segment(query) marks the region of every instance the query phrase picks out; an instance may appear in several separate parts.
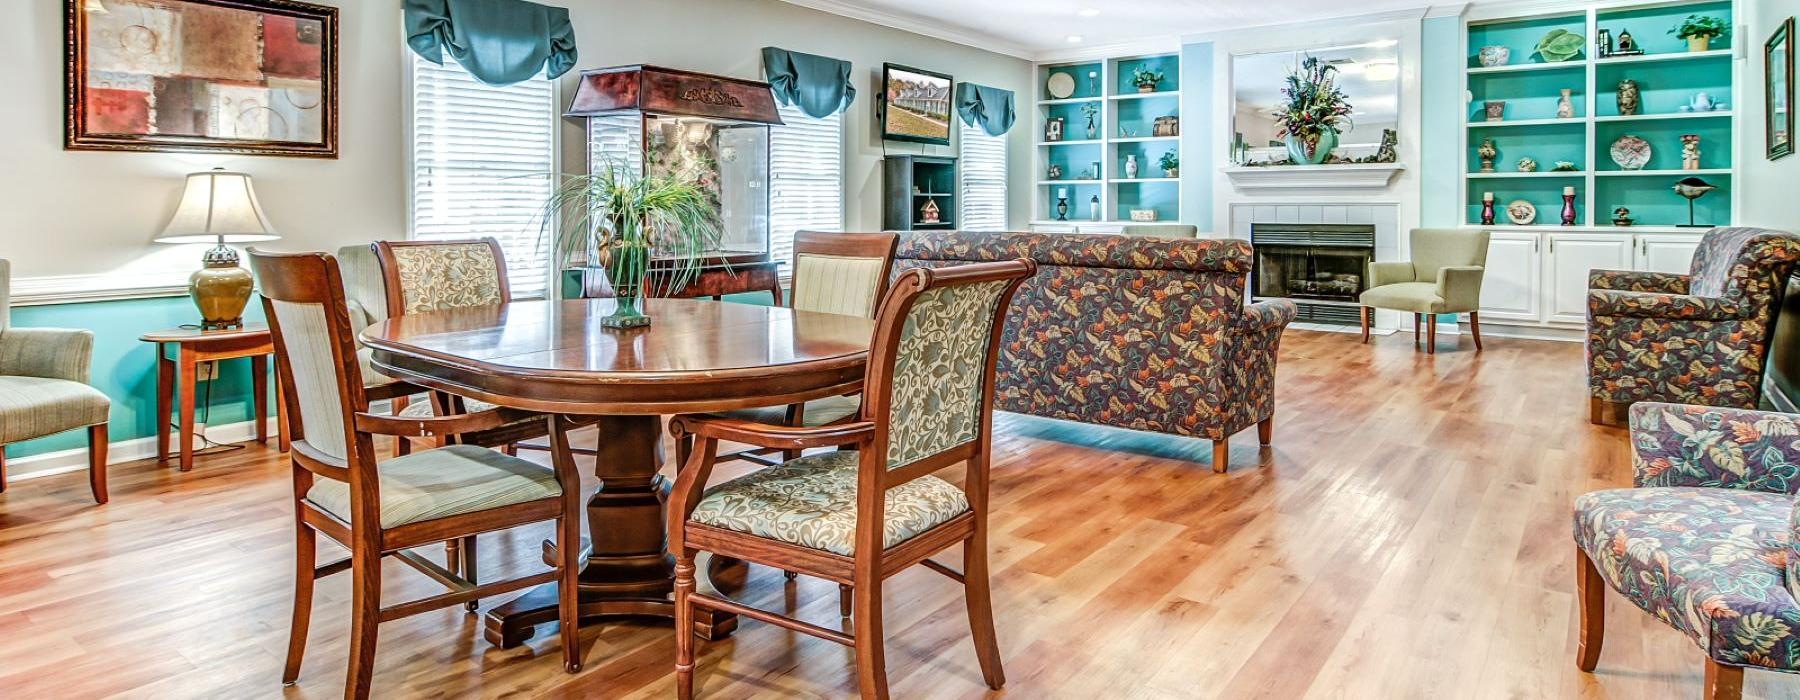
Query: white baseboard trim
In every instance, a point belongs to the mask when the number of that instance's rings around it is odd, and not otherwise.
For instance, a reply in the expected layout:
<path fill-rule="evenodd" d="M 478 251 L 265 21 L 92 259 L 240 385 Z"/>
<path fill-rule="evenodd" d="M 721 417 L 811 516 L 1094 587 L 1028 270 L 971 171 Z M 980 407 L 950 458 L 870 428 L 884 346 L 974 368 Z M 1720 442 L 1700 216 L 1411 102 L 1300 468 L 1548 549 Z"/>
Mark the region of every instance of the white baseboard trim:
<path fill-rule="evenodd" d="M 1583 343 L 1586 341 L 1587 334 L 1585 328 L 1565 328 L 1536 325 L 1512 325 L 1495 322 L 1483 322 L 1482 327 L 1483 335 L 1489 337 Z"/>
<path fill-rule="evenodd" d="M 88 462 L 88 450 L 84 447 L 45 453 L 8 460 L 8 480 L 15 481 L 86 470 Z M 156 457 L 156 436 L 150 436 L 109 443 L 107 464 L 117 464 Z M 210 426 L 197 426 L 196 430 L 214 443 L 232 443 L 253 440 L 255 435 L 254 422 L 248 421 Z M 274 430 L 273 417 L 269 429 Z"/>

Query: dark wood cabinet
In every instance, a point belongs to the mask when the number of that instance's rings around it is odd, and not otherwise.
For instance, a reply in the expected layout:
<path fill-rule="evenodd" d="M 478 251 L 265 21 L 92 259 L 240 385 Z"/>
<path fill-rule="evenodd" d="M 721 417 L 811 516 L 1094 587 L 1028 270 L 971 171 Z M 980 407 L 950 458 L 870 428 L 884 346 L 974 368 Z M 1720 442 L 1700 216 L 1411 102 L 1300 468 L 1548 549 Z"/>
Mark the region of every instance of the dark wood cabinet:
<path fill-rule="evenodd" d="M 915 155 L 893 155 L 883 159 L 883 229 L 902 231 L 926 229 L 955 229 L 958 215 L 958 184 L 956 158 Z"/>

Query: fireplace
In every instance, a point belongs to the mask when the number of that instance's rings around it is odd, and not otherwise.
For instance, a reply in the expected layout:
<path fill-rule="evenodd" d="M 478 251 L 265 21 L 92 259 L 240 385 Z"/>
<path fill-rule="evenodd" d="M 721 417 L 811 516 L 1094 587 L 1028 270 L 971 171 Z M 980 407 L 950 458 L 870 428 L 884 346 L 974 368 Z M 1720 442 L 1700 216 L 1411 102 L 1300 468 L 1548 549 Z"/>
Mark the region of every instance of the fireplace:
<path fill-rule="evenodd" d="M 1303 320 L 1333 323 L 1359 323 L 1359 295 L 1368 288 L 1366 276 L 1369 265 L 1374 260 L 1376 229 L 1372 224 L 1282 224 L 1256 223 L 1251 225 L 1251 240 L 1255 253 L 1251 285 L 1254 299 L 1285 298 L 1295 301 Z"/>

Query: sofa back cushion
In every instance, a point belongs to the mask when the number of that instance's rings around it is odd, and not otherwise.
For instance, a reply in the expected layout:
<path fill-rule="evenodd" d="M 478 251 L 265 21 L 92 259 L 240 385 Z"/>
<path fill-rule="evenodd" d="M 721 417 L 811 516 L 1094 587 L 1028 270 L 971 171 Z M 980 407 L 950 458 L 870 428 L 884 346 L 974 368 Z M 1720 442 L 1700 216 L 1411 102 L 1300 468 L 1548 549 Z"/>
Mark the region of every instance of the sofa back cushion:
<path fill-rule="evenodd" d="M 1785 232 L 1749 227 L 1721 227 L 1708 230 L 1696 251 L 1692 262 L 1689 293 L 1700 297 L 1723 297 L 1760 306 L 1773 303 L 1774 296 L 1784 284 L 1796 261 L 1800 259 L 1800 237 Z"/>
<path fill-rule="evenodd" d="M 1242 314 L 1247 277 L 1252 261 L 1250 245 L 1240 240 L 1135 238 L 1111 235 L 947 232 L 913 232 L 902 235 L 895 270 L 1025 258 L 1038 262 L 1040 271 L 1022 286 L 1006 319 L 999 360 L 995 405 L 1000 410 L 1193 436 L 1214 421 L 1226 390 L 1223 378 L 1231 326 Z"/>

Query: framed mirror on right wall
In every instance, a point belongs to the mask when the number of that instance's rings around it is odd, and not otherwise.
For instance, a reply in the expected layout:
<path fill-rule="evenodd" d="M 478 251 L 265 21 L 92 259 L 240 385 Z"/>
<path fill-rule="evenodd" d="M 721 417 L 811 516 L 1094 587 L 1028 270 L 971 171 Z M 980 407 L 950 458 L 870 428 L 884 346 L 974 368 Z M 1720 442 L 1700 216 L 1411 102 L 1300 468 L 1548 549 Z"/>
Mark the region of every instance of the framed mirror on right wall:
<path fill-rule="evenodd" d="M 1794 70 L 1795 64 L 1793 42 L 1795 19 L 1789 16 L 1765 43 L 1765 103 L 1767 158 L 1773 160 L 1790 155 L 1794 152 L 1793 134 Z"/>

